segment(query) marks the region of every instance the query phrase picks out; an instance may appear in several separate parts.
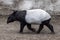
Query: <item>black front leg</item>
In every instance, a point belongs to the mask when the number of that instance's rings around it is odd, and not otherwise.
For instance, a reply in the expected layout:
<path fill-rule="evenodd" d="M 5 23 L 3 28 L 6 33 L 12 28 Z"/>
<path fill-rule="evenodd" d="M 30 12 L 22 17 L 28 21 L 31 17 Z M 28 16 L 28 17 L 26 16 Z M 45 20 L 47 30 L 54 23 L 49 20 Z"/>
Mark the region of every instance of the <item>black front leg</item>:
<path fill-rule="evenodd" d="M 20 33 L 22 33 L 24 28 L 26 24 L 27 23 L 21 23 L 20 26 Z"/>

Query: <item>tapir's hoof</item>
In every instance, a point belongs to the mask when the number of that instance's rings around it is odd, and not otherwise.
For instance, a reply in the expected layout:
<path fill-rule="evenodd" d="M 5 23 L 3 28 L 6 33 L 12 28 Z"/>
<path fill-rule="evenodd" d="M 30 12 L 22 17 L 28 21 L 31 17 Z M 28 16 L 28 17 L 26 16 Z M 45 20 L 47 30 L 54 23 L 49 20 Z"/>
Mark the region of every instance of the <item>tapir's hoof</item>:
<path fill-rule="evenodd" d="M 51 32 L 51 34 L 55 34 L 55 32 Z"/>
<path fill-rule="evenodd" d="M 36 32 L 36 30 L 34 29 L 31 31 Z"/>
<path fill-rule="evenodd" d="M 35 32 L 38 34 L 41 32 L 39 31 Z"/>
<path fill-rule="evenodd" d="M 19 31 L 19 33 L 24 33 L 21 31 Z"/>

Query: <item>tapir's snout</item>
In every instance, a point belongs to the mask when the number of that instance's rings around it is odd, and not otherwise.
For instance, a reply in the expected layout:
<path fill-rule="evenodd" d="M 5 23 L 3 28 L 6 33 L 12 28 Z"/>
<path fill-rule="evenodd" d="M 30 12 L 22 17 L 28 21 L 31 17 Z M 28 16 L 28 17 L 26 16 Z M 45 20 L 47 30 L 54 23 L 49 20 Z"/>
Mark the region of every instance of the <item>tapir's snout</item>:
<path fill-rule="evenodd" d="M 7 25 L 8 24 L 12 22 L 14 22 L 14 20 L 8 19 L 7 21 Z"/>
<path fill-rule="evenodd" d="M 7 19 L 7 24 L 11 23 L 13 21 L 11 19 Z"/>
<path fill-rule="evenodd" d="M 10 23 L 7 19 L 7 24 L 9 24 Z"/>

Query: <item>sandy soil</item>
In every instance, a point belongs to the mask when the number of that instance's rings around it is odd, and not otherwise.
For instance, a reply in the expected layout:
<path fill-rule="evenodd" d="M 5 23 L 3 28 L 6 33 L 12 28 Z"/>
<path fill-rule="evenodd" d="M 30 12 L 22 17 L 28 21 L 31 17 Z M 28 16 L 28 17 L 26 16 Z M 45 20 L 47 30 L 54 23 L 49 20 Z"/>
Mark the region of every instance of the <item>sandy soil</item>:
<path fill-rule="evenodd" d="M 37 33 L 31 32 L 31 31 L 27 29 L 27 27 L 24 28 L 24 30 L 23 34 L 19 33 L 20 28 L 19 25 L 20 27 L 19 22 L 15 22 L 8 24 L 6 24 L 6 22 L 7 18 L 5 17 L 0 17 L 0 40 L 60 40 L 60 16 L 56 17 L 55 19 L 53 18 L 51 22 L 54 27 L 55 33 L 56 34 L 51 34 L 49 29 L 45 26 L 43 30 L 42 30 L 40 34 L 35 34 Z M 38 29 L 38 25 L 33 25 L 31 26 L 37 30 Z"/>

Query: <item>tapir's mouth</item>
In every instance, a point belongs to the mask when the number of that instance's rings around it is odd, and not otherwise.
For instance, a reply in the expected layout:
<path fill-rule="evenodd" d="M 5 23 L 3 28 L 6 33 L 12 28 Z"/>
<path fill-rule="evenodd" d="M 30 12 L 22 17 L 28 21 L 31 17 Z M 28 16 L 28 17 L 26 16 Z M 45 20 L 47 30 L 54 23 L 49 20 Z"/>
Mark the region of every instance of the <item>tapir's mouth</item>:
<path fill-rule="evenodd" d="M 7 21 L 7 24 L 11 23 Z"/>
<path fill-rule="evenodd" d="M 8 24 L 12 22 L 7 22 L 7 24 Z"/>
<path fill-rule="evenodd" d="M 11 21 L 7 21 L 7 24 L 11 23 Z"/>
<path fill-rule="evenodd" d="M 7 21 L 7 25 L 8 24 L 12 22 L 15 22 L 13 21 Z"/>

